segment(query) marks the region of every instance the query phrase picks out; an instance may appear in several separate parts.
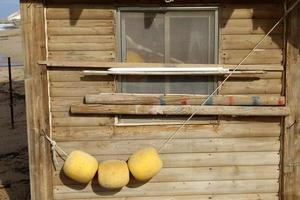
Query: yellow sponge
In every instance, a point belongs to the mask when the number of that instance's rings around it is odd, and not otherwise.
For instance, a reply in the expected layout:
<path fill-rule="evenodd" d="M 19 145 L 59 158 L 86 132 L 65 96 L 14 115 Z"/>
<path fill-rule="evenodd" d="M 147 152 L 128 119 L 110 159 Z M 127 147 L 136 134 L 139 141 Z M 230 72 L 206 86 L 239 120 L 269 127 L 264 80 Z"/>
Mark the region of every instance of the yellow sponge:
<path fill-rule="evenodd" d="M 144 59 L 137 53 L 133 51 L 128 51 L 126 56 L 127 58 L 126 57 L 126 62 L 139 63 L 143 63 L 144 61 Z"/>
<path fill-rule="evenodd" d="M 128 162 L 128 166 L 130 171 L 135 178 L 136 179 L 140 181 L 146 181 L 150 179 L 158 173 L 161 169 L 163 165 L 163 163 L 156 149 L 152 147 L 148 147 L 141 149 L 136 152 L 129 158 Z"/>
<path fill-rule="evenodd" d="M 66 176 L 75 181 L 81 183 L 87 183 L 91 181 L 95 175 L 97 171 L 98 167 L 98 162 L 94 157 L 87 153 L 80 151 L 72 151 L 68 156 L 64 164 L 63 169 L 64 172 Z"/>
<path fill-rule="evenodd" d="M 104 161 L 99 164 L 98 177 L 98 181 L 101 186 L 108 189 L 116 189 L 121 188 L 128 184 L 129 180 L 129 170 L 126 162 L 125 161 L 117 160 L 106 160 L 108 161 Z"/>

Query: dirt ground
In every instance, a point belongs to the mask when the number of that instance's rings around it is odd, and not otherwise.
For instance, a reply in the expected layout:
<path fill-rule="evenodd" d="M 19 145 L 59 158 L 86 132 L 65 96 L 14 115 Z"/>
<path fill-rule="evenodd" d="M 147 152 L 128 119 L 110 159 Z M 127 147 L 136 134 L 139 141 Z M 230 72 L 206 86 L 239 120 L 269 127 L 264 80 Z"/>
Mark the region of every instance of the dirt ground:
<path fill-rule="evenodd" d="M 0 200 L 20 200 L 29 199 L 29 195 L 30 191 L 29 186 L 28 157 L 27 149 L 26 120 L 24 86 L 24 67 L 13 67 L 12 73 L 13 77 L 14 116 L 15 122 L 15 129 L 11 128 L 10 120 L 9 91 L 8 71 L 6 67 L 0 66 Z M 0 31 L 0 53 L 11 57 L 16 62 L 22 62 L 23 58 L 21 40 L 19 30 L 15 30 L 7 32 Z"/>

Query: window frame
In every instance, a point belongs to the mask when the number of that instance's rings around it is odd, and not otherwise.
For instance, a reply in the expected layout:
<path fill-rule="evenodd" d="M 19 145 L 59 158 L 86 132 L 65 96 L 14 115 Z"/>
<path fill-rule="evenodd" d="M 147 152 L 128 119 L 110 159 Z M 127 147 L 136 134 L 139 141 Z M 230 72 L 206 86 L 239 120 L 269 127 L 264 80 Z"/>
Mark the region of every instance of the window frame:
<path fill-rule="evenodd" d="M 119 7 L 117 10 L 117 22 L 116 26 L 117 46 L 117 58 L 119 62 L 122 62 L 124 56 L 125 48 L 122 39 L 122 32 L 124 32 L 124 27 L 122 27 L 122 12 L 131 11 L 129 12 L 142 11 L 155 11 L 159 12 L 176 11 L 182 11 L 180 12 L 188 11 L 186 12 L 193 11 L 214 11 L 215 21 L 214 19 L 215 25 L 215 35 L 214 33 L 215 40 L 214 49 L 215 47 L 214 56 L 214 62 L 215 64 L 219 63 L 219 12 L 219 8 L 214 6 L 210 7 L 200 7 L 202 6 L 196 7 L 161 7 L 157 6 L 159 7 Z"/>
<path fill-rule="evenodd" d="M 214 63 L 217 64 L 219 63 L 219 34 L 220 36 L 219 29 L 219 8 L 215 6 L 209 6 L 201 7 L 203 6 L 191 7 L 162 7 L 156 6 L 158 7 L 121 7 L 117 8 L 117 14 L 116 12 L 117 17 L 116 26 L 116 38 L 117 48 L 116 46 L 117 54 L 117 61 L 122 62 L 124 55 L 125 51 L 125 47 L 123 43 L 122 36 L 123 31 L 124 33 L 124 28 L 122 25 L 122 12 L 130 11 L 134 12 L 137 11 L 155 11 L 159 12 L 176 11 L 186 12 L 193 11 L 213 11 L 215 19 L 214 21 L 215 25 L 214 29 L 216 30 L 214 35 L 215 39 L 214 48 L 215 48 L 214 55 Z M 115 115 L 115 126 L 127 126 L 134 125 L 132 126 L 142 125 L 140 126 L 149 125 L 176 125 L 181 124 L 183 120 L 178 119 L 178 122 L 157 121 L 151 122 L 138 122 L 134 123 L 126 122 L 120 122 L 119 115 Z M 219 119 L 207 119 L 192 121 L 187 124 L 217 124 Z M 116 93 L 120 89 L 121 85 L 121 81 L 120 77 L 117 77 L 116 79 L 117 83 Z M 218 80 L 215 76 L 215 84 L 218 85 Z"/>

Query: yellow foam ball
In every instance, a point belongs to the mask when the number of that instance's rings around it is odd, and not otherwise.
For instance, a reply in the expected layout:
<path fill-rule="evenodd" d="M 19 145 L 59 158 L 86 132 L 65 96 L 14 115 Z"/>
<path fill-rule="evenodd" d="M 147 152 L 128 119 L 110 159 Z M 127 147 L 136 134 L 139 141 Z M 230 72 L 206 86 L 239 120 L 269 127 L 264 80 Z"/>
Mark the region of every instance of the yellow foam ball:
<path fill-rule="evenodd" d="M 108 189 L 116 189 L 121 188 L 128 184 L 129 180 L 129 170 L 126 162 L 125 161 L 117 160 L 106 160 L 108 161 L 104 161 L 99 164 L 98 175 L 98 181 L 101 186 Z"/>
<path fill-rule="evenodd" d="M 136 179 L 140 181 L 146 181 L 150 179 L 156 175 L 161 169 L 163 165 L 163 163 L 156 149 L 152 147 L 148 147 L 141 149 L 136 152 L 129 158 L 128 162 L 128 166 L 131 173 L 135 178 Z"/>
<path fill-rule="evenodd" d="M 91 181 L 95 175 L 97 171 L 98 167 L 98 162 L 94 157 L 89 154 L 82 151 L 72 151 L 68 156 L 64 164 L 63 169 L 65 175 L 71 179 L 77 182 L 82 183 L 87 183 Z"/>
<path fill-rule="evenodd" d="M 137 53 L 133 51 L 128 51 L 126 55 L 126 62 L 137 63 L 143 63 L 144 61 L 144 59 Z"/>

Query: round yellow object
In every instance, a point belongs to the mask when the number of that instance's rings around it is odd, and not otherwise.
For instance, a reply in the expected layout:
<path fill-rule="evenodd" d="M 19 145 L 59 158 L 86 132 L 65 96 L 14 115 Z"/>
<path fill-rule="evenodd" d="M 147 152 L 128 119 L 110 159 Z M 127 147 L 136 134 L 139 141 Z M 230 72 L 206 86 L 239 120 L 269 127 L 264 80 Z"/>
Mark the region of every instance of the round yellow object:
<path fill-rule="evenodd" d="M 94 157 L 89 154 L 82 151 L 72 151 L 68 156 L 64 164 L 63 169 L 65 175 L 71 179 L 77 182 L 82 183 L 88 183 L 92 180 L 96 173 L 98 168 L 98 162 Z"/>
<path fill-rule="evenodd" d="M 129 170 L 126 162 L 125 161 L 117 160 L 106 160 L 108 161 L 104 161 L 99 164 L 98 175 L 98 181 L 100 185 L 104 188 L 111 189 L 116 189 L 121 188 L 128 184 L 129 182 Z"/>
<path fill-rule="evenodd" d="M 137 63 L 143 63 L 144 61 L 144 59 L 137 53 L 133 51 L 128 51 L 126 57 L 126 62 Z"/>
<path fill-rule="evenodd" d="M 156 149 L 152 147 L 148 147 L 141 149 L 136 152 L 129 158 L 128 162 L 128 166 L 131 173 L 135 178 L 136 179 L 140 181 L 146 181 L 150 179 L 156 175 L 161 169 L 163 165 L 163 163 Z"/>

